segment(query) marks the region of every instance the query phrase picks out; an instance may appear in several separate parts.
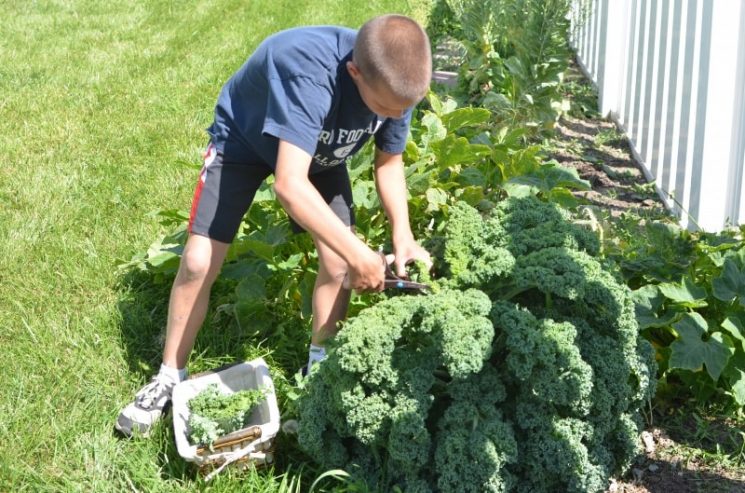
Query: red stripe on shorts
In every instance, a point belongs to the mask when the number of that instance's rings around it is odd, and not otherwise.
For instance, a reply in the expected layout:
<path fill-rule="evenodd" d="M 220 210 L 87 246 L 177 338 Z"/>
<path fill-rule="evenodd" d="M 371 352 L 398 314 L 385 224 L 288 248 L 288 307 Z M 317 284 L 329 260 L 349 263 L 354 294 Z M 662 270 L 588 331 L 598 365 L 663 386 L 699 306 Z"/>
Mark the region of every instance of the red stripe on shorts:
<path fill-rule="evenodd" d="M 194 193 L 190 214 L 188 228 L 188 233 L 191 234 L 193 225 L 196 215 L 201 194 L 204 184 L 202 177 L 203 171 L 200 175 L 197 186 Z"/>
<path fill-rule="evenodd" d="M 207 167 L 213 162 L 216 151 L 214 145 L 215 144 L 210 144 L 205 151 L 203 156 L 204 160 L 204 164 L 200 173 L 197 186 L 194 193 L 190 214 L 188 226 L 188 233 L 191 234 L 194 221 L 195 220 L 202 191 L 206 178 Z"/>

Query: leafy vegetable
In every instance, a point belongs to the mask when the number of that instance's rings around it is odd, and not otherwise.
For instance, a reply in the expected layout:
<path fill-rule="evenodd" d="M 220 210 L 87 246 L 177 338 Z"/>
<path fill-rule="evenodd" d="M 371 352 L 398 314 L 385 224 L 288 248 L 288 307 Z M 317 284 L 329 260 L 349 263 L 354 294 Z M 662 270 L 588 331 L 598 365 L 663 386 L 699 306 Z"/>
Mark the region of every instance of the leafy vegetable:
<path fill-rule="evenodd" d="M 245 427 L 246 423 L 255 407 L 264 401 L 266 396 L 266 391 L 262 389 L 243 390 L 238 392 L 227 394 L 222 393 L 216 384 L 210 384 L 203 390 L 188 402 L 190 413 L 188 423 L 190 434 L 190 439 L 193 444 L 205 444 L 210 445 L 219 437 Z"/>
<path fill-rule="evenodd" d="M 606 488 L 610 475 L 625 470 L 636 451 L 640 423 L 639 408 L 653 395 L 656 366 L 650 344 L 639 336 L 630 292 L 597 259 L 599 243 L 594 234 L 572 223 L 568 212 L 534 198 L 510 199 L 501 203 L 485 215 L 462 202 L 450 207 L 443 235 L 430 246 L 441 261 L 434 269 L 445 276 L 429 296 L 397 297 L 380 302 L 349 319 L 334 341 L 328 359 L 314 371 L 298 404 L 300 418 L 299 445 L 326 468 L 344 468 L 376 491 L 508 492 L 600 492 Z"/>

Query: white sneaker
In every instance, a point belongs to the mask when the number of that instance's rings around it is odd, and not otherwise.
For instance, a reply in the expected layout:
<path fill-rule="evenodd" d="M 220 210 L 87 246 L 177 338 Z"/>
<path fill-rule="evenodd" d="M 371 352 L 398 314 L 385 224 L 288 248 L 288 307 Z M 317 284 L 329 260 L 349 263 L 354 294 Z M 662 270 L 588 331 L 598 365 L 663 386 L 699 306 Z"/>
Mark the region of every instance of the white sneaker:
<path fill-rule="evenodd" d="M 122 410 L 115 424 L 115 428 L 126 436 L 131 436 L 136 432 L 147 437 L 153 425 L 159 421 L 165 412 L 165 408 L 171 399 L 173 389 L 176 384 L 172 379 L 161 374 L 156 374 L 149 383 L 136 393 L 135 400 Z"/>

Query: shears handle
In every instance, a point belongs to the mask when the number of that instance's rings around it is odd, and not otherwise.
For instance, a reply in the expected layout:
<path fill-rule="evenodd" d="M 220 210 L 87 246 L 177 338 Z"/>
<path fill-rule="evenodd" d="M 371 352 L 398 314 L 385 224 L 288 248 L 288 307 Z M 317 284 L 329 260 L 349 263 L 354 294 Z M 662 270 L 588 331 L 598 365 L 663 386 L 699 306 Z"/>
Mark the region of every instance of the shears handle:
<path fill-rule="evenodd" d="M 431 288 L 429 285 L 408 280 L 397 276 L 393 271 L 384 254 L 381 251 L 381 256 L 383 257 L 385 266 L 385 274 L 384 289 L 392 289 L 412 291 L 423 292 L 427 291 Z"/>

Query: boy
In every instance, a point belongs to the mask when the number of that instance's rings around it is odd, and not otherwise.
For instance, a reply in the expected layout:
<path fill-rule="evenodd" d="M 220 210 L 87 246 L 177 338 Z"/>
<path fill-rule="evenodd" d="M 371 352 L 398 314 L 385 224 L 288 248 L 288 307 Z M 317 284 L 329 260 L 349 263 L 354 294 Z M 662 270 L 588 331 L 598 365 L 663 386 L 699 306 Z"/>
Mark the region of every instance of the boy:
<path fill-rule="evenodd" d="M 325 26 L 290 29 L 268 37 L 222 89 L 215 110 L 215 119 L 208 131 L 211 137 L 194 197 L 189 225 L 189 235 L 170 297 L 165 348 L 160 371 L 121 412 L 115 427 L 127 436 L 136 430 L 145 435 L 161 417 L 174 385 L 186 377 L 186 362 L 206 313 L 210 289 L 219 272 L 229 246 L 260 184 L 273 173 L 276 196 L 289 215 L 295 231 L 309 231 L 319 254 L 319 270 L 313 294 L 312 338 L 307 369 L 325 356 L 323 341 L 337 332 L 337 323 L 345 317 L 351 290 L 382 291 L 384 280 L 384 260 L 355 235 L 351 186 L 345 163 L 373 135 L 376 145 L 374 169 L 377 191 L 392 228 L 394 269 L 399 276 L 405 275 L 404 264 L 416 259 L 430 264 L 429 254 L 416 243 L 409 226 L 406 186 L 401 155 L 405 147 L 412 110 L 426 93 L 431 77 L 431 57 L 428 36 L 414 20 L 397 14 L 372 18 L 357 32 L 344 28 Z"/>

